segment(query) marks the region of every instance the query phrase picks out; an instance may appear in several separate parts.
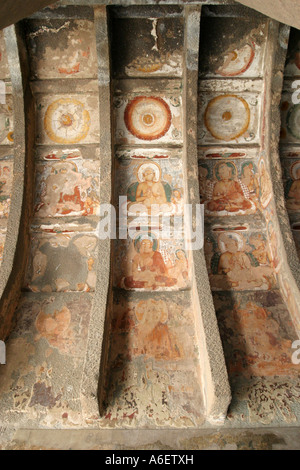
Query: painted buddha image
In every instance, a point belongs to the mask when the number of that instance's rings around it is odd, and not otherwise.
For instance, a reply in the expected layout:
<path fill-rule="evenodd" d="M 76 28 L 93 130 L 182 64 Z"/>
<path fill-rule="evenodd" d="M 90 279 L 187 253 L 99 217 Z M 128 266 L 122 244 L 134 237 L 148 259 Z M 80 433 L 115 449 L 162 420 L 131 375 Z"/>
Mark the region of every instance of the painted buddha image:
<path fill-rule="evenodd" d="M 214 280 L 216 287 L 221 288 L 228 287 L 228 283 L 232 288 L 243 289 L 259 288 L 266 289 L 271 288 L 273 281 L 273 269 L 269 266 L 261 266 L 258 261 L 255 261 L 246 250 L 244 237 L 238 233 L 232 232 L 222 232 L 218 238 L 218 246 L 221 254 L 218 258 L 217 264 L 215 256 L 212 262 L 213 273 L 215 273 Z"/>
<path fill-rule="evenodd" d="M 264 376 L 285 375 L 293 370 L 297 371 L 297 367 L 292 363 L 290 351 L 291 351 L 292 341 L 283 335 L 282 328 L 275 315 L 265 307 L 250 298 L 245 297 L 246 300 L 241 299 L 229 309 L 224 309 L 221 314 L 222 327 L 228 331 L 234 331 L 235 334 L 228 336 L 226 347 L 230 360 L 228 361 L 230 374 L 238 375 L 242 374 L 248 377 L 253 376 Z M 245 341 L 248 345 L 245 349 Z"/>
<path fill-rule="evenodd" d="M 129 214 L 135 214 L 139 213 L 147 215 L 162 213 L 172 213 L 176 212 L 178 203 L 182 201 L 181 193 L 174 195 L 171 187 L 169 183 L 165 181 L 162 181 L 161 170 L 160 166 L 152 161 L 147 163 L 142 163 L 137 170 L 137 177 L 138 181 L 130 185 L 127 191 L 127 195 L 128 203 L 127 208 Z"/>
<path fill-rule="evenodd" d="M 48 315 L 42 310 L 37 317 L 35 324 L 38 332 L 37 338 L 44 337 L 48 341 L 50 345 L 57 348 L 63 352 L 68 352 L 74 340 L 74 336 L 73 331 L 71 325 L 71 314 L 68 308 L 65 306 L 60 310 L 55 310 L 53 315 Z"/>
<path fill-rule="evenodd" d="M 300 161 L 296 161 L 292 166 L 290 172 L 292 179 L 289 179 L 286 184 L 286 205 L 287 209 L 291 211 L 295 211 L 300 210 Z"/>
<path fill-rule="evenodd" d="M 123 272 L 125 271 L 125 275 L 121 282 L 120 287 L 127 289 L 148 289 L 153 290 L 162 287 L 184 287 L 187 281 L 186 268 L 186 260 L 181 260 L 178 254 L 177 259 L 178 263 L 172 264 L 166 263 L 159 249 L 159 244 L 157 238 L 150 232 L 137 235 L 132 244 L 131 252 L 125 257 L 125 270 L 123 265 Z"/>
<path fill-rule="evenodd" d="M 160 360 L 170 360 L 179 359 L 182 353 L 181 349 L 178 344 L 175 337 L 171 333 L 168 327 L 168 308 L 166 303 L 162 300 L 157 301 L 151 299 L 140 301 L 135 308 L 135 313 L 138 323 L 135 329 L 135 343 L 133 347 L 133 356 L 142 355 Z"/>
<path fill-rule="evenodd" d="M 215 165 L 215 176 L 216 180 L 213 189 L 211 198 L 206 203 L 206 208 L 208 212 L 214 213 L 223 211 L 236 214 L 255 211 L 255 204 L 247 197 L 240 181 L 237 177 L 237 170 L 235 164 L 232 162 L 221 162 Z"/>

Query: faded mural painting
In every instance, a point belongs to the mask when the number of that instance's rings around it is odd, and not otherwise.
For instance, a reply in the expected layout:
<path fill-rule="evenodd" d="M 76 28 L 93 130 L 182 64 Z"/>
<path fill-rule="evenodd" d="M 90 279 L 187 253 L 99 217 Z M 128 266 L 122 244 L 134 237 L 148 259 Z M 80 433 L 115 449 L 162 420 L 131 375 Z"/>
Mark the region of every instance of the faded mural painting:
<path fill-rule="evenodd" d="M 299 52 L 299 31 L 292 28 L 290 34 L 289 43 L 285 66 L 283 88 L 281 103 L 281 122 L 280 145 L 280 153 L 285 201 L 286 207 L 290 221 L 291 229 L 295 244 L 296 252 L 300 257 L 299 216 L 299 179 L 300 175 L 299 168 L 299 124 L 298 119 L 299 103 L 298 80 L 300 77 L 298 58 Z M 299 326 L 299 302 L 294 298 L 293 289 L 288 280 L 287 274 L 283 270 L 279 272 L 279 281 L 284 298 L 292 314 L 295 319 L 295 323 Z"/>
<path fill-rule="evenodd" d="M 184 11 L 176 7 L 169 15 L 157 8 L 155 19 L 144 14 L 137 18 L 111 10 L 112 137 L 112 200 L 119 214 L 126 215 L 133 235 L 112 241 L 111 283 L 105 327 L 104 350 L 105 365 L 101 383 L 101 416 L 89 414 L 84 425 L 95 424 L 102 428 L 200 427 L 205 421 L 205 399 L 203 338 L 199 338 L 199 316 L 193 293 L 194 270 L 187 231 L 184 225 L 184 205 L 187 201 L 185 121 L 184 38 Z M 265 115 L 267 111 L 264 81 L 269 37 L 269 20 L 260 16 L 245 18 L 204 15 L 201 20 L 198 110 L 198 170 L 200 197 L 205 213 L 205 259 L 230 380 L 236 398 L 246 404 L 248 422 L 271 424 L 280 415 L 287 423 L 294 420 L 292 403 L 299 394 L 299 367 L 291 362 L 291 350 L 300 328 L 299 306 L 294 294 L 294 287 L 284 268 L 284 256 L 274 200 L 266 144 Z M 81 388 L 86 358 L 92 308 L 99 264 L 97 226 L 100 215 L 100 141 L 98 71 L 94 21 L 90 18 L 71 18 L 53 18 L 46 27 L 42 19 L 32 18 L 24 21 L 31 68 L 31 85 L 36 106 L 35 175 L 34 217 L 30 228 L 30 252 L 21 299 L 17 311 L 17 324 L 9 345 L 13 359 L 8 366 L 5 380 L 0 380 L 0 393 L 10 397 L 14 411 L 31 413 L 44 427 L 82 425 Z M 298 146 L 298 107 L 291 102 L 291 87 L 289 82 L 282 102 L 282 164 L 286 201 L 296 242 L 300 253 L 300 157 Z M 0 78 L 7 80 L 7 102 L 0 106 L 0 261 L 3 254 L 13 183 L 13 107 L 3 35 L 0 31 Z M 299 46 L 286 64 L 288 81 L 299 76 Z M 38 350 L 42 364 L 35 365 L 33 359 Z M 267 390 L 266 399 L 261 410 L 262 395 Z"/>
<path fill-rule="evenodd" d="M 96 146 L 99 139 L 99 123 L 98 98 L 93 80 L 97 76 L 95 36 L 93 21 L 83 19 L 66 21 L 54 20 L 51 27 L 45 29 L 39 20 L 33 20 L 26 23 L 30 31 L 27 37 L 30 54 L 32 79 L 39 79 L 33 86 L 37 106 L 35 218 L 32 229 L 31 240 L 31 254 L 28 265 L 25 288 L 35 292 L 89 292 L 94 290 L 96 279 L 95 271 L 97 238 L 95 230 L 96 226 L 89 222 L 89 218 L 99 215 L 100 199 L 100 173 L 99 150 Z M 70 79 L 74 85 L 75 94 L 70 94 L 67 90 L 63 95 L 58 78 Z M 65 45 L 63 58 L 57 49 L 57 35 Z M 84 94 L 75 92 L 87 83 L 81 80 L 90 79 Z M 49 46 L 49 35 L 55 36 L 54 47 Z"/>
<path fill-rule="evenodd" d="M 97 61 L 94 22 L 90 19 L 54 19 L 45 25 L 43 20 L 25 20 L 24 25 L 30 61 L 31 85 L 36 107 L 35 164 L 35 190 L 34 213 L 30 231 L 30 252 L 22 294 L 16 314 L 18 323 L 9 344 L 11 360 L 6 371 L 6 380 L 0 380 L 2 396 L 10 395 L 13 411 L 31 414 L 32 418 L 51 426 L 55 421 L 67 426 L 80 422 L 81 418 L 73 397 L 78 396 L 84 359 L 86 351 L 93 292 L 96 284 L 97 242 L 96 230 L 100 204 L 100 186 L 99 115 L 97 75 Z M 0 244 L 2 240 L 5 219 L 9 210 L 13 168 L 12 156 L 13 127 L 12 101 L 9 94 L 5 105 L 1 105 L 0 114 Z M 0 37 L 0 78 L 8 78 L 1 75 L 6 69 L 2 35 Z M 64 86 L 65 80 L 72 85 L 74 93 L 70 93 L 69 85 Z M 33 362 L 38 350 L 40 362 Z M 71 373 L 75 380 L 71 387 L 70 382 Z"/>
<path fill-rule="evenodd" d="M 200 370 L 197 366 L 198 361 L 197 340 L 194 335 L 195 330 L 193 309 L 188 305 L 188 295 L 184 295 L 173 303 L 168 297 L 127 302 L 122 296 L 115 299 L 111 330 L 111 343 L 109 365 L 110 373 L 108 377 L 105 421 L 109 427 L 122 421 L 127 424 L 139 422 L 151 422 L 156 425 L 162 425 L 167 422 L 180 427 L 194 425 L 201 423 L 203 419 L 203 408 L 202 397 L 199 391 Z"/>
<path fill-rule="evenodd" d="M 1 82 L 0 99 L 0 266 L 3 258 L 4 248 L 11 202 L 14 166 L 13 162 L 14 154 L 14 150 L 13 146 L 14 142 L 14 123 L 13 104 L 12 89 L 8 64 L 5 40 L 3 31 L 0 31 L 0 78 Z"/>
<path fill-rule="evenodd" d="M 283 266 L 284 256 L 281 249 L 280 229 L 277 220 L 268 160 L 265 145 L 265 94 L 262 79 L 268 42 L 268 21 L 257 19 L 212 18 L 202 17 L 200 41 L 205 45 L 200 50 L 198 143 L 199 155 L 199 183 L 201 200 L 205 206 L 205 254 L 230 381 L 239 399 L 252 398 L 248 403 L 249 418 L 253 421 L 262 421 L 268 419 L 258 411 L 258 401 L 267 380 L 278 375 L 297 381 L 299 377 L 299 366 L 292 364 L 290 351 L 299 331 L 299 308 L 292 293 L 294 287 L 288 283 Z M 297 210 L 298 186 L 298 160 L 294 149 L 290 149 L 290 156 L 285 160 L 284 172 L 287 207 L 293 214 Z M 284 95 L 282 138 L 292 143 L 296 137 L 297 107 L 292 107 Z M 240 37 L 223 34 L 224 28 L 217 33 L 216 25 L 226 25 L 226 29 L 233 30 L 237 21 L 242 22 Z M 280 400 L 277 395 L 278 415 L 290 409 L 287 401 Z M 257 378 L 255 387 L 258 395 L 254 398 L 247 380 Z M 276 417 L 276 413 L 268 414 L 269 423 Z"/>
<path fill-rule="evenodd" d="M 290 221 L 292 233 L 295 243 L 297 252 L 300 257 L 300 240 L 299 233 L 300 211 L 299 199 L 300 189 L 300 160 L 299 145 L 300 141 L 299 112 L 299 91 L 298 81 L 300 77 L 299 60 L 299 50 L 300 38 L 298 29 L 291 29 L 284 74 L 283 90 L 281 104 L 281 120 L 280 153 L 282 168 L 282 175 L 284 186 L 284 191 L 286 206 Z M 284 294 L 288 302 L 291 306 L 292 310 L 297 311 L 293 301 L 289 296 L 291 289 L 287 285 L 283 290 Z"/>
<path fill-rule="evenodd" d="M 113 305 L 110 314 L 110 323 L 105 384 L 103 388 L 103 406 L 104 425 L 110 427 L 123 424 L 133 426 L 144 424 L 179 426 L 192 426 L 203 421 L 203 405 L 199 350 L 197 334 L 191 295 L 191 264 L 189 250 L 183 223 L 184 206 L 186 202 L 183 147 L 183 95 L 182 68 L 183 56 L 182 17 L 150 19 L 146 18 L 119 18 L 115 15 L 112 25 L 112 73 L 115 78 L 114 87 L 114 142 L 115 146 L 114 167 L 115 180 L 114 195 L 115 204 L 121 214 L 128 214 L 132 235 L 122 240 L 115 240 L 113 248 Z M 137 38 L 132 36 L 132 28 L 134 24 L 147 40 L 140 45 Z M 122 37 L 121 41 L 120 52 L 118 38 Z M 168 227 L 169 236 L 164 236 Z"/>

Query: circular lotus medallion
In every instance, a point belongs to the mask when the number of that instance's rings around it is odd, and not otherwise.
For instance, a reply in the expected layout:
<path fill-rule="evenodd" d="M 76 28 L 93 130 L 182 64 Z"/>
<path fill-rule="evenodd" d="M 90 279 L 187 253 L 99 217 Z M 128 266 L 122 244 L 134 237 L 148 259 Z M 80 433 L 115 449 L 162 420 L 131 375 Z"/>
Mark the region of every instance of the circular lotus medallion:
<path fill-rule="evenodd" d="M 291 107 L 287 115 L 286 121 L 287 123 L 287 128 L 289 132 L 294 138 L 299 139 L 300 139 L 300 104 L 298 104 Z"/>
<path fill-rule="evenodd" d="M 130 101 L 126 107 L 124 117 L 126 126 L 130 133 L 142 140 L 153 140 L 158 139 L 165 135 L 170 128 L 172 116 L 169 106 L 164 100 L 159 97 L 155 97 L 139 96 Z"/>
<path fill-rule="evenodd" d="M 255 54 L 254 50 L 254 46 L 250 45 L 251 44 L 247 44 L 239 49 L 236 49 L 226 54 L 223 65 L 217 70 L 217 73 L 223 76 L 230 77 L 236 76 L 241 74 L 245 72 L 249 68 L 253 61 Z"/>
<path fill-rule="evenodd" d="M 250 122 L 250 111 L 248 103 L 244 99 L 237 96 L 228 94 L 215 97 L 209 102 L 205 111 L 204 121 L 207 128 L 214 138 L 219 140 L 230 141 L 238 138 L 244 134 L 247 130 Z"/>
<path fill-rule="evenodd" d="M 77 143 L 86 137 L 88 133 L 90 125 L 90 116 L 87 110 L 85 110 L 84 106 L 80 101 L 69 98 L 62 98 L 64 99 L 59 99 L 50 104 L 45 114 L 44 123 L 45 130 L 49 138 L 54 142 L 64 144 Z"/>

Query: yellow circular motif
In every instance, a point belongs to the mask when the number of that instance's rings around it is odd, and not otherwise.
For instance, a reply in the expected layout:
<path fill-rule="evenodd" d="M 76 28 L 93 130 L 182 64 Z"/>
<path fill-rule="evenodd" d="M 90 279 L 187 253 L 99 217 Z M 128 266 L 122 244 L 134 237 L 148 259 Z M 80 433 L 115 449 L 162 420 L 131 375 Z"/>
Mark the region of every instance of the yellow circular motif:
<path fill-rule="evenodd" d="M 49 105 L 46 111 L 44 121 L 44 128 L 49 138 L 53 141 L 60 144 L 65 144 L 78 143 L 86 137 L 88 133 L 90 125 L 90 114 L 84 107 L 83 103 L 77 100 L 70 98 L 63 98 L 55 101 Z"/>
<path fill-rule="evenodd" d="M 229 94 L 223 94 L 225 95 L 220 95 L 210 100 L 204 114 L 204 121 L 206 127 L 214 138 L 225 141 L 229 141 L 240 138 L 248 129 L 250 122 L 250 111 L 248 103 L 241 97 Z"/>
<path fill-rule="evenodd" d="M 9 132 L 7 136 L 7 138 L 10 142 L 14 142 L 14 136 L 13 132 Z"/>

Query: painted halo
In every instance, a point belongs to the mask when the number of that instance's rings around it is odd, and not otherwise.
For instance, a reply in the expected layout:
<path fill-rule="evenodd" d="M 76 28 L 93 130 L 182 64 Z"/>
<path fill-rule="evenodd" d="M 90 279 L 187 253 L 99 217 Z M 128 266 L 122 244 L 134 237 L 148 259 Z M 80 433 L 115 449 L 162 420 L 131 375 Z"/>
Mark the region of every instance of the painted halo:
<path fill-rule="evenodd" d="M 296 163 L 295 161 L 291 167 L 290 172 L 290 173 L 293 180 L 296 180 L 300 178 L 297 176 L 297 172 L 300 168 L 300 161 L 296 161 Z"/>
<path fill-rule="evenodd" d="M 225 56 L 223 65 L 215 72 L 219 74 L 226 77 L 231 77 L 236 76 L 242 74 L 249 68 L 253 61 L 255 54 L 254 45 L 247 44 L 239 49 L 236 49 L 226 54 Z"/>
<path fill-rule="evenodd" d="M 137 234 L 134 240 L 134 246 L 137 252 L 141 251 L 140 250 L 140 247 L 143 240 L 150 240 L 153 244 L 153 248 L 152 246 L 153 251 L 157 251 L 158 247 L 158 240 L 156 236 L 153 233 L 149 232 L 147 233 L 145 233 Z"/>
<path fill-rule="evenodd" d="M 238 249 L 239 251 L 243 251 L 245 245 L 244 240 L 244 238 L 240 235 L 234 232 L 224 232 L 219 235 L 218 240 L 218 245 L 221 253 L 224 253 L 226 250 L 226 239 L 230 238 L 235 240 L 238 244 Z"/>
<path fill-rule="evenodd" d="M 238 138 L 246 132 L 249 126 L 250 120 L 250 111 L 248 103 L 242 98 L 235 95 L 225 94 L 216 97 L 209 101 L 204 114 L 204 121 L 207 128 L 213 137 L 219 140 L 230 141 Z"/>
<path fill-rule="evenodd" d="M 152 162 L 150 163 L 142 163 L 139 167 L 137 171 L 137 177 L 139 182 L 143 182 L 145 181 L 144 176 L 144 172 L 149 168 L 154 171 L 155 176 L 153 181 L 156 182 L 160 181 L 161 177 L 161 170 L 158 164 Z"/>
<path fill-rule="evenodd" d="M 54 142 L 63 144 L 78 143 L 86 137 L 88 133 L 90 125 L 90 116 L 88 111 L 84 107 L 83 103 L 77 100 L 70 98 L 63 98 L 55 101 L 49 105 L 45 113 L 44 124 L 45 130 L 49 138 Z"/>
<path fill-rule="evenodd" d="M 223 160 L 221 161 L 215 165 L 214 170 L 215 177 L 220 181 L 220 179 L 219 170 L 221 166 L 226 166 L 232 170 L 232 180 L 237 174 L 237 168 L 235 164 L 231 161 L 225 161 Z"/>
<path fill-rule="evenodd" d="M 299 140 L 300 140 L 300 104 L 296 104 L 298 105 L 293 105 L 288 112 L 286 119 L 287 128 L 290 134 L 295 138 Z"/>
<path fill-rule="evenodd" d="M 129 102 L 126 107 L 124 114 L 124 118 L 126 126 L 129 132 L 139 139 L 151 141 L 162 137 L 166 134 L 170 127 L 172 117 L 170 109 L 167 103 L 161 97 L 156 97 L 138 96 Z"/>

